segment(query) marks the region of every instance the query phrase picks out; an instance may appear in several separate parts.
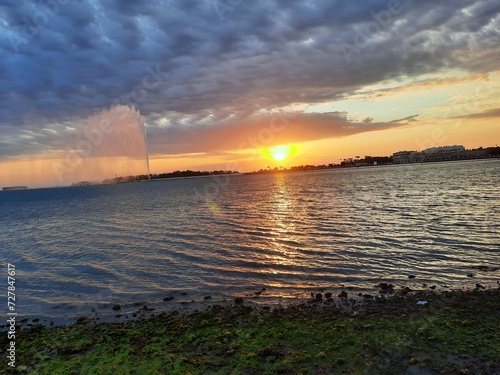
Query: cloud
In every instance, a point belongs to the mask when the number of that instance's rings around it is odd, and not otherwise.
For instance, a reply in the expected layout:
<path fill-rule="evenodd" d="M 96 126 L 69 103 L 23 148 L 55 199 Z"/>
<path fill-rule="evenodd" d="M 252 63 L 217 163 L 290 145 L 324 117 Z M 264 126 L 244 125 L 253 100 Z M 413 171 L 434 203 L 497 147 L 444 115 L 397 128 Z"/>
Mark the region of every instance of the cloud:
<path fill-rule="evenodd" d="M 254 148 L 263 148 L 282 143 L 297 143 L 336 137 L 343 137 L 364 132 L 377 131 L 404 126 L 415 120 L 416 115 L 388 122 L 374 122 L 368 118 L 360 122 L 350 119 L 346 112 L 336 112 L 315 114 L 276 112 L 267 114 L 251 116 L 243 120 L 239 119 L 229 119 L 216 126 L 204 125 L 181 127 L 170 127 L 166 129 L 156 130 L 149 134 L 150 138 L 155 139 L 155 143 L 152 147 L 152 152 L 172 154 L 195 152 L 215 152 Z"/>
<path fill-rule="evenodd" d="M 330 1 L 307 2 L 296 0 L 279 1 L 229 2 L 222 0 L 191 1 L 169 0 L 140 3 L 122 0 L 79 1 L 71 0 L 3 1 L 0 10 L 0 129 L 0 159 L 59 148 L 55 134 L 71 133 L 72 124 L 117 104 L 129 105 L 139 109 L 155 137 L 150 140 L 155 152 L 171 152 L 179 147 L 167 140 L 196 128 L 200 145 L 188 142 L 194 149 L 220 148 L 224 140 L 204 140 L 210 136 L 252 132 L 268 120 L 258 120 L 260 114 L 298 103 L 322 103 L 348 97 L 364 87 L 388 80 L 439 72 L 445 69 L 465 70 L 471 74 L 485 74 L 499 69 L 500 53 L 500 4 L 486 0 L 445 2 L 400 0 L 395 11 L 388 1 L 374 0 L 361 3 Z M 304 115 L 287 137 L 291 139 L 300 134 L 306 139 L 347 134 L 330 124 L 343 124 L 340 119 L 319 115 L 310 118 Z M 355 130 L 377 129 L 377 124 L 354 124 Z M 348 57 L 342 46 L 352 47 Z M 155 81 L 145 79 L 155 71 Z"/>
<path fill-rule="evenodd" d="M 462 116 L 457 116 L 453 118 L 456 118 L 464 119 L 467 118 L 471 119 L 488 118 L 493 118 L 500 117 L 500 108 L 491 108 L 493 109 L 486 110 L 481 112 L 464 115 Z"/>

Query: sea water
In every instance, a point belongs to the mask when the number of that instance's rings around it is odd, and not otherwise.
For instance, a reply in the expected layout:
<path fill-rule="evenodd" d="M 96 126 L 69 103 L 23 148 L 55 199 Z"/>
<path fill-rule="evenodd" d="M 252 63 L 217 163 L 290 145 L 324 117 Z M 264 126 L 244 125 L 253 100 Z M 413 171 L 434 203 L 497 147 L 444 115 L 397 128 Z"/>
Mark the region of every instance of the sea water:
<path fill-rule="evenodd" d="M 161 307 L 165 296 L 175 296 L 174 302 L 200 301 L 209 294 L 214 302 L 246 295 L 251 303 L 306 298 L 312 291 L 350 288 L 351 293 L 374 291 L 374 285 L 383 281 L 397 286 L 452 288 L 474 287 L 477 283 L 493 287 L 500 278 L 500 234 L 498 221 L 500 216 L 500 160 L 487 160 L 350 168 L 315 171 L 222 176 L 203 178 L 172 179 L 123 184 L 0 192 L 0 256 L 7 278 L 7 262 L 16 266 L 17 312 L 33 317 L 71 317 L 118 303 L 127 306 L 140 302 Z M 255 292 L 266 288 L 257 298 Z"/>

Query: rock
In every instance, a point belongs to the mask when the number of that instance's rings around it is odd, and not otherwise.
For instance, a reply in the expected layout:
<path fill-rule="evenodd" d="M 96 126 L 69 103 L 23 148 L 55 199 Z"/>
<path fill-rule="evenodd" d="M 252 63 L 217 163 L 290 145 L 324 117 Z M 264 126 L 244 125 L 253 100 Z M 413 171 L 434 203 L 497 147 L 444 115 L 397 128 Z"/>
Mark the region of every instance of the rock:
<path fill-rule="evenodd" d="M 466 275 L 468 276 L 466 277 L 474 277 L 474 274 L 470 273 Z"/>
<path fill-rule="evenodd" d="M 174 299 L 174 297 L 172 296 L 165 296 L 167 297 L 163 298 L 163 301 L 170 301 Z"/>
<path fill-rule="evenodd" d="M 242 297 L 239 297 L 235 298 L 235 304 L 243 304 L 243 299 Z"/>
<path fill-rule="evenodd" d="M 409 280 L 410 279 L 413 279 L 417 277 L 414 275 L 408 275 Z"/>
<path fill-rule="evenodd" d="M 213 305 L 212 307 L 211 305 L 211 310 L 214 311 L 218 311 L 216 312 L 223 310 L 223 306 L 219 305 Z"/>
<path fill-rule="evenodd" d="M 348 296 L 347 292 L 346 291 L 342 291 L 338 296 L 340 298 L 347 298 Z"/>
<path fill-rule="evenodd" d="M 213 298 L 209 295 L 207 296 L 206 297 L 205 295 L 204 300 L 207 300 Z"/>
<path fill-rule="evenodd" d="M 385 283 L 381 283 L 376 286 L 380 287 L 382 290 L 386 290 L 394 288 L 394 285 Z"/>
<path fill-rule="evenodd" d="M 181 292 L 180 295 L 185 296 L 189 293 L 186 292 Z"/>
<path fill-rule="evenodd" d="M 114 305 L 112 309 L 116 311 L 121 309 L 121 306 L 117 304 L 118 305 Z"/>
<path fill-rule="evenodd" d="M 433 290 L 436 289 L 436 285 L 432 285 L 434 286 L 429 286 L 429 289 Z"/>
<path fill-rule="evenodd" d="M 390 293 L 390 294 L 394 293 L 394 286 L 393 284 L 381 283 L 377 285 L 377 286 L 381 288 L 380 294 L 381 293 Z"/>
<path fill-rule="evenodd" d="M 256 290 L 255 295 L 260 295 L 261 293 L 261 291 L 257 291 Z"/>
<path fill-rule="evenodd" d="M 412 289 L 408 287 L 404 287 L 402 291 L 400 292 L 404 295 L 408 295 L 407 294 L 412 291 Z"/>
<path fill-rule="evenodd" d="M 486 288 L 482 285 L 478 283 L 476 285 L 477 290 L 478 289 L 484 289 Z"/>
<path fill-rule="evenodd" d="M 321 293 L 317 293 L 315 296 L 315 300 L 317 301 L 321 301 L 323 297 Z"/>
<path fill-rule="evenodd" d="M 332 297 L 332 293 L 328 292 L 326 293 L 325 294 L 325 298 L 329 299 L 330 298 Z"/>

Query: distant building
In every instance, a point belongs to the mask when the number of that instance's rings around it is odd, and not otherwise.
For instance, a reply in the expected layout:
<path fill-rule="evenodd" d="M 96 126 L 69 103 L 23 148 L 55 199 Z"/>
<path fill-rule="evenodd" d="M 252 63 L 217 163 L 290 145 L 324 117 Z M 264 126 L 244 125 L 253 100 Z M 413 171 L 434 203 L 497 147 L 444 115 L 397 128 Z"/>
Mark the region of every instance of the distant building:
<path fill-rule="evenodd" d="M 395 164 L 403 164 L 419 162 L 420 156 L 420 154 L 416 151 L 401 151 L 397 152 L 392 155 L 394 165 Z"/>
<path fill-rule="evenodd" d="M 462 145 L 455 145 L 453 146 L 446 146 L 434 147 L 428 148 L 422 151 L 426 155 L 439 153 L 444 154 L 449 153 L 453 153 L 465 151 L 465 147 Z"/>
<path fill-rule="evenodd" d="M 12 190 L 21 190 L 28 189 L 28 187 L 26 186 L 9 186 L 7 187 L 3 187 L 4 192 L 5 191 Z"/>
<path fill-rule="evenodd" d="M 394 153 L 392 157 L 394 164 L 401 164 L 421 162 L 432 162 L 475 159 L 491 157 L 497 157 L 496 154 L 500 149 L 500 148 L 489 148 L 485 149 L 481 148 L 473 149 L 467 149 L 462 145 L 455 145 L 451 146 L 444 146 L 428 148 L 420 152 L 414 151 L 401 151 Z"/>

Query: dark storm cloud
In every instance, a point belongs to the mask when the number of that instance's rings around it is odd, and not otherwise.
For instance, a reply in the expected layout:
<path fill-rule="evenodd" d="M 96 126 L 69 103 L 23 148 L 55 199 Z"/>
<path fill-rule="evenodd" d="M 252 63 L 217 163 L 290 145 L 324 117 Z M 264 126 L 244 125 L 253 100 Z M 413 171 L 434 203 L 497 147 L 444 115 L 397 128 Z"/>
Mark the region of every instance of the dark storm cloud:
<path fill-rule="evenodd" d="M 82 1 L 72 0 L 3 1 L 0 7 L 0 114 L 0 158 L 60 147 L 65 133 L 79 125 L 80 119 L 117 103 L 132 105 L 140 110 L 155 137 L 150 141 L 159 153 L 174 129 L 210 137 L 228 125 L 244 127 L 266 111 L 296 103 L 316 103 L 345 98 L 365 85 L 389 79 L 454 68 L 480 73 L 498 70 L 500 58 L 499 38 L 500 6 L 497 2 L 457 0 L 453 2 L 399 0 L 354 2 L 340 1 L 279 1 L 173 0 L 141 2 L 121 0 Z M 322 128 L 323 133 L 303 131 L 305 139 L 319 139 L 334 134 Z M 368 125 L 354 121 L 352 132 L 365 131 Z"/>

